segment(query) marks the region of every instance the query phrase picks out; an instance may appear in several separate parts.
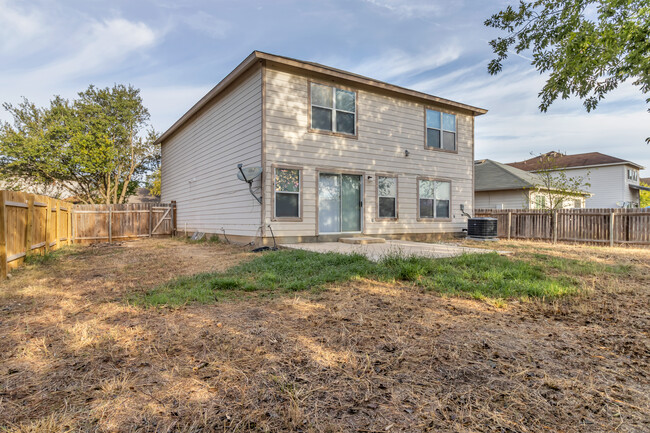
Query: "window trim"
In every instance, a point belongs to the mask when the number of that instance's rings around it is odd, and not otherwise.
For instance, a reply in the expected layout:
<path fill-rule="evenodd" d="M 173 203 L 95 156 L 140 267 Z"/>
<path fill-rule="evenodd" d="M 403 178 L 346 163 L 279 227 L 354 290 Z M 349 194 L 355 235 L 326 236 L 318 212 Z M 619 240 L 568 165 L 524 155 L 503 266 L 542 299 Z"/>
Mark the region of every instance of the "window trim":
<path fill-rule="evenodd" d="M 330 83 L 314 80 L 308 80 L 307 85 L 308 107 L 308 132 L 353 139 L 358 139 L 358 91 L 355 89 L 337 84 L 333 82 L 328 82 Z M 340 132 L 323 130 L 314 128 L 312 128 L 312 113 L 311 90 L 312 84 L 316 84 L 347 91 L 355 93 L 355 122 L 354 120 L 355 133 L 351 134 Z M 336 108 L 332 108 L 332 126 L 334 127 L 336 120 L 335 114 Z M 335 98 L 335 89 L 333 90 L 333 97 Z M 344 110 L 338 110 L 348 113 L 351 113 Z M 335 104 L 335 100 L 333 98 L 333 107 Z"/>
<path fill-rule="evenodd" d="M 447 111 L 436 107 L 428 106 L 423 106 L 424 132 L 424 150 L 443 152 L 455 154 L 458 154 L 458 147 L 459 142 L 458 137 L 458 122 L 459 114 L 454 112 Z M 443 124 L 442 115 L 443 113 L 450 114 L 455 116 L 456 129 L 455 134 L 455 150 L 451 150 L 440 148 L 429 147 L 427 144 L 427 130 L 429 129 L 427 126 L 427 110 L 437 111 L 441 113 L 441 147 L 443 142 Z"/>
<path fill-rule="evenodd" d="M 271 173 L 272 177 L 271 185 L 272 189 L 271 199 L 272 215 L 271 221 L 288 222 L 303 222 L 303 184 L 304 170 L 302 166 L 280 165 L 273 164 Z M 299 217 L 276 217 L 276 192 L 276 171 L 277 169 L 298 170 L 299 174 L 298 209 L 299 213 Z"/>
<path fill-rule="evenodd" d="M 451 179 L 434 177 L 418 176 L 416 179 L 416 186 L 417 214 L 416 214 L 418 222 L 452 222 L 453 196 L 453 183 Z M 419 190 L 420 192 L 419 183 L 423 180 L 444 182 L 448 182 L 450 186 L 449 213 L 449 217 L 445 218 L 439 218 L 435 217 L 431 218 L 427 217 L 420 217 L 420 199 Z"/>
<path fill-rule="evenodd" d="M 375 198 L 376 210 L 375 221 L 399 221 L 399 178 L 398 174 L 394 173 L 375 173 Z M 395 210 L 395 217 L 381 217 L 379 214 L 379 177 L 395 178 L 396 183 Z"/>

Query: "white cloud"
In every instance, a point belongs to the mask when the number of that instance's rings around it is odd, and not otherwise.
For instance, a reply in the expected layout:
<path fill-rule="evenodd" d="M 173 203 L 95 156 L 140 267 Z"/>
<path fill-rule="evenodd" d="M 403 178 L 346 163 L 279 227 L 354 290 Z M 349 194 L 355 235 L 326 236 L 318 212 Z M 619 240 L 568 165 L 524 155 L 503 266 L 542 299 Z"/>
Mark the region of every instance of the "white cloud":
<path fill-rule="evenodd" d="M 435 50 L 418 52 L 419 53 L 408 53 L 402 50 L 394 49 L 389 50 L 379 55 L 354 63 L 349 62 L 348 66 L 342 66 L 342 68 L 355 73 L 386 81 L 391 81 L 400 80 L 402 82 L 410 77 L 435 69 L 458 59 L 462 53 L 462 48 L 454 43 L 446 43 L 443 48 Z M 334 65 L 346 62 L 339 62 L 334 61 L 324 64 Z"/>
<path fill-rule="evenodd" d="M 6 0 L 0 0 L 0 53 L 9 54 L 25 54 L 25 51 L 32 51 L 34 42 L 38 45 L 38 38 L 46 34 L 51 27 L 48 22 L 47 18 L 38 8 L 26 9 L 22 9 Z"/>
<path fill-rule="evenodd" d="M 99 22 L 95 21 L 80 29 L 75 36 L 79 44 L 78 48 L 68 54 L 28 73 L 27 78 L 35 80 L 44 78 L 51 82 L 60 82 L 89 75 L 109 68 L 113 68 L 130 55 L 155 43 L 156 35 L 153 30 L 143 23 L 118 18 Z"/>

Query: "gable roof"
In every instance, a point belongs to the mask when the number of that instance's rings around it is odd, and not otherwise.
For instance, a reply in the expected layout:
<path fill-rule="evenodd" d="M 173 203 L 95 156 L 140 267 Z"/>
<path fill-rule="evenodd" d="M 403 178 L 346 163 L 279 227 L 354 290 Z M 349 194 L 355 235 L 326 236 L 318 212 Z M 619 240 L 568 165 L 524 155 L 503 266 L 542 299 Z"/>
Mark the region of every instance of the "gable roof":
<path fill-rule="evenodd" d="M 488 159 L 475 161 L 475 191 L 507 190 L 532 188 L 541 183 L 536 174 L 522 170 Z"/>
<path fill-rule="evenodd" d="M 381 89 L 399 95 L 418 99 L 426 103 L 433 103 L 470 112 L 474 117 L 487 113 L 487 110 L 420 92 L 384 82 L 346 71 L 313 62 L 308 62 L 258 51 L 253 51 L 250 55 L 212 89 L 156 140 L 155 144 L 160 144 L 180 128 L 195 114 L 202 108 L 207 105 L 239 77 L 259 61 L 273 62 L 282 65 L 345 80 L 351 82 Z"/>
<path fill-rule="evenodd" d="M 638 164 L 625 160 L 598 152 L 593 152 L 569 155 L 564 154 L 552 151 L 541 156 L 537 156 L 524 161 L 516 162 L 506 164 L 512 167 L 528 171 L 534 171 L 544 169 L 543 157 L 548 156 L 552 157 L 554 166 L 558 168 L 569 168 L 586 167 L 606 165 L 616 165 L 627 164 L 642 169 L 644 168 Z"/>

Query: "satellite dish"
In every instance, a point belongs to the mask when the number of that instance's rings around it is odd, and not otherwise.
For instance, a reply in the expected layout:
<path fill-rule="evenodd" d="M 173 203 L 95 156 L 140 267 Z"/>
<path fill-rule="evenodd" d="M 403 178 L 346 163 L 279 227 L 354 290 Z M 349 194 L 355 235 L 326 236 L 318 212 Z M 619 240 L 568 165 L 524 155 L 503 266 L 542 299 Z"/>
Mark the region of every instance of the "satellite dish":
<path fill-rule="evenodd" d="M 249 183 L 249 190 L 251 194 L 257 200 L 259 204 L 262 204 L 262 198 L 255 195 L 252 188 L 252 184 L 255 178 L 259 177 L 262 173 L 262 167 L 251 167 L 243 168 L 243 164 L 239 163 L 237 166 L 239 172 L 236 177 L 240 180 Z"/>
<path fill-rule="evenodd" d="M 260 176 L 262 173 L 262 167 L 247 167 L 245 168 L 237 167 L 241 170 L 237 174 L 237 178 L 242 181 L 249 182 Z"/>

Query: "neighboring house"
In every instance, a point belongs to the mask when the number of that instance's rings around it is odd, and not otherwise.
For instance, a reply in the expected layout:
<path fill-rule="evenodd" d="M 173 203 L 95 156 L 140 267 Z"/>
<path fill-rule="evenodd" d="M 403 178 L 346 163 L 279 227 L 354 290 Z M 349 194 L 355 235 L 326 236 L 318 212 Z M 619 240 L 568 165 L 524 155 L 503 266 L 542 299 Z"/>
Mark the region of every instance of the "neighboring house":
<path fill-rule="evenodd" d="M 131 204 L 154 203 L 160 203 L 160 196 L 155 196 L 151 194 L 148 188 L 141 187 L 136 189 L 135 193 L 127 198 L 126 203 Z"/>
<path fill-rule="evenodd" d="M 554 167 L 565 171 L 567 177 L 584 177 L 586 182 L 591 185 L 584 189 L 593 195 L 586 200 L 586 208 L 605 208 L 638 207 L 640 200 L 639 191 L 646 189 L 639 184 L 639 170 L 645 169 L 641 165 L 597 152 L 569 155 L 556 152 L 550 152 L 542 156 L 548 156 L 552 158 Z M 541 157 L 535 157 L 527 160 L 508 164 L 513 167 L 530 172 L 539 171 L 545 167 Z"/>
<path fill-rule="evenodd" d="M 548 193 L 541 189 L 542 180 L 535 174 L 522 170 L 488 159 L 475 161 L 475 208 L 480 209 L 543 209 L 548 207 L 551 201 Z M 575 208 L 584 208 L 587 194 L 577 194 L 563 200 L 562 208 L 566 209 Z"/>
<path fill-rule="evenodd" d="M 43 184 L 32 182 L 34 181 L 19 179 L 15 179 L 11 180 L 0 180 L 0 190 L 6 190 L 19 191 L 39 195 L 43 195 L 69 201 L 73 201 L 74 198 L 72 192 L 60 183 Z"/>
<path fill-rule="evenodd" d="M 396 86 L 326 66 L 255 51 L 197 103 L 157 140 L 162 146 L 162 202 L 175 200 L 178 206 L 177 223 L 180 230 L 225 233 L 232 239 L 249 242 L 261 236 L 268 243 L 272 233 L 285 242 L 335 240 L 344 235 L 366 235 L 396 238 L 433 238 L 460 233 L 467 225 L 462 209 L 471 214 L 473 206 L 474 117 L 484 114 L 486 110 Z M 264 171 L 252 184 L 252 195 L 247 184 L 237 179 L 239 162 L 249 168 L 260 166 Z M 253 194 L 261 198 L 261 206 Z"/>

